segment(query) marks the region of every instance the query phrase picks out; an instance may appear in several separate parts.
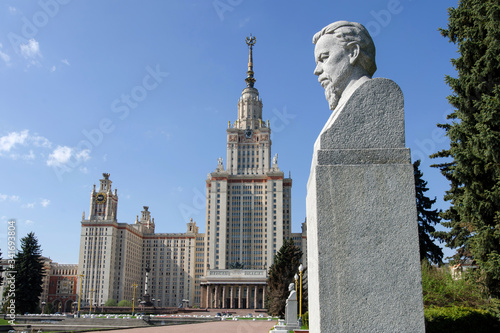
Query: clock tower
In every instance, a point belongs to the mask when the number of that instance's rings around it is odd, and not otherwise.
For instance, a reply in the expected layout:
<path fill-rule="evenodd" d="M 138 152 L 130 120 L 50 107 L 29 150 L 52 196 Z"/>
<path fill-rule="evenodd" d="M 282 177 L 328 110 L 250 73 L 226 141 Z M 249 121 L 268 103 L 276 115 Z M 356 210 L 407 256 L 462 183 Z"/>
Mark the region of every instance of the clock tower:
<path fill-rule="evenodd" d="M 100 186 L 97 192 L 96 189 L 95 184 L 91 193 L 91 200 L 89 216 L 89 220 L 108 220 L 117 221 L 117 207 L 118 197 L 116 188 L 113 193 L 111 186 L 112 182 L 109 178 L 109 173 L 103 173 L 103 179 L 100 180 Z"/>

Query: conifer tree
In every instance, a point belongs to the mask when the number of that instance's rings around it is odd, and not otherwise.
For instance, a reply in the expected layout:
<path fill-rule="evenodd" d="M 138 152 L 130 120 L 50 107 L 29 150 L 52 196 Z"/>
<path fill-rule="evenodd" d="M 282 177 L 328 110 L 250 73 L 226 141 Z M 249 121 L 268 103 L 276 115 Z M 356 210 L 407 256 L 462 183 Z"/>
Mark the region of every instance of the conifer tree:
<path fill-rule="evenodd" d="M 292 239 L 284 240 L 284 243 L 281 248 L 274 257 L 274 261 L 269 270 L 268 282 L 267 285 L 268 289 L 266 302 L 268 311 L 271 315 L 283 317 L 285 312 L 285 306 L 289 293 L 288 288 L 289 284 L 294 282 L 294 275 L 298 272 L 298 268 L 301 262 L 302 252 L 294 243 Z"/>
<path fill-rule="evenodd" d="M 459 57 L 451 60 L 458 73 L 456 78 L 447 75 L 446 82 L 454 92 L 447 98 L 454 109 L 448 116 L 449 123 L 437 125 L 445 130 L 450 140 L 450 147 L 431 156 L 446 158 L 443 163 L 435 165 L 450 182 L 450 189 L 446 192 L 445 199 L 451 203 L 450 207 L 440 215 L 446 220 L 442 224 L 451 230 L 435 234 L 447 242 L 447 246 L 457 249 L 456 260 L 473 259 L 491 295 L 500 297 L 500 109 L 500 5 L 498 0 L 461 0 L 456 8 L 450 8 L 448 27 L 441 30 L 441 34 L 457 45 Z"/>
<path fill-rule="evenodd" d="M 3 271 L 3 267 L 4 266 L 0 265 L 0 286 L 3 282 L 3 274 L 2 276 Z M 0 250 L 0 261 L 1 259 L 1 254 L 2 254 Z"/>
<path fill-rule="evenodd" d="M 436 198 L 431 199 L 424 195 L 429 190 L 427 187 L 427 181 L 422 180 L 423 174 L 419 168 L 420 164 L 420 160 L 416 160 L 413 165 L 414 169 L 416 199 L 418 222 L 419 243 L 420 249 L 420 261 L 426 259 L 437 264 L 442 263 L 443 254 L 442 249 L 433 242 L 435 229 L 433 226 L 440 222 L 439 212 L 437 209 L 431 210 L 432 206 L 436 201 Z"/>
<path fill-rule="evenodd" d="M 16 312 L 23 314 L 27 312 L 30 313 L 34 313 L 37 311 L 39 303 L 39 298 L 42 292 L 42 280 L 44 275 L 43 268 L 43 264 L 41 260 L 41 250 L 38 241 L 33 232 L 31 232 L 25 237 L 21 239 L 21 249 L 15 257 L 16 283 L 15 294 L 16 292 Z"/>

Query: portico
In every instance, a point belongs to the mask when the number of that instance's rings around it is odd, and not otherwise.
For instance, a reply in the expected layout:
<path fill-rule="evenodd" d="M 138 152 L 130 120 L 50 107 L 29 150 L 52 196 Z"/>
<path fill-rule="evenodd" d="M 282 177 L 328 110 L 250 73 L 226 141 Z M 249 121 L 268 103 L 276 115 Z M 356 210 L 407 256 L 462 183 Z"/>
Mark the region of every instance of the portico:
<path fill-rule="evenodd" d="M 235 309 L 265 309 L 265 304 L 267 281 L 267 270 L 260 270 L 231 269 L 227 270 L 208 270 L 206 277 L 201 278 L 201 306 L 206 308 Z"/>

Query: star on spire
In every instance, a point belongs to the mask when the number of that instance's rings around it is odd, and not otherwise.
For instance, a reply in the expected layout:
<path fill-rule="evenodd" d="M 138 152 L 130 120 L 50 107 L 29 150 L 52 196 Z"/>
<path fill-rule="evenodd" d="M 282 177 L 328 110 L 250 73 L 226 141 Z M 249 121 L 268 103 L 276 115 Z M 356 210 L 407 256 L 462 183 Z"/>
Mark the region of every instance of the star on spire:
<path fill-rule="evenodd" d="M 250 36 L 245 39 L 247 46 L 248 44 L 249 50 L 249 57 L 248 66 L 247 77 L 245 80 L 247 84 L 247 87 L 252 88 L 254 87 L 254 84 L 256 80 L 253 76 L 254 75 L 253 68 L 253 55 L 252 57 L 253 46 L 256 42 L 256 37 L 252 36 L 252 34 L 250 34 Z"/>

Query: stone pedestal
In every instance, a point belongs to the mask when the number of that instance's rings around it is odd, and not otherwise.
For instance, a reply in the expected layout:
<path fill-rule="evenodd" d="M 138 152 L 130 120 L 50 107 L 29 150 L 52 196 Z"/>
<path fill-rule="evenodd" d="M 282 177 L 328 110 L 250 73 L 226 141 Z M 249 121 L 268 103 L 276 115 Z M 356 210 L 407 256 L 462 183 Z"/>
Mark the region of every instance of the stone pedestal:
<path fill-rule="evenodd" d="M 425 332 L 424 324 L 414 179 L 409 149 L 405 149 L 403 97 L 400 89 L 393 81 L 385 79 L 372 79 L 360 86 L 343 107 L 333 115 L 333 123 L 330 128 L 325 128 L 316 142 L 307 190 L 307 229 L 310 332 Z"/>

